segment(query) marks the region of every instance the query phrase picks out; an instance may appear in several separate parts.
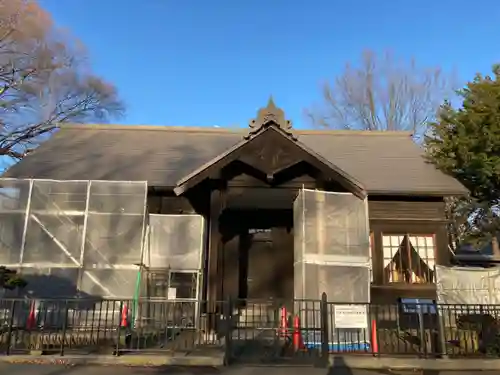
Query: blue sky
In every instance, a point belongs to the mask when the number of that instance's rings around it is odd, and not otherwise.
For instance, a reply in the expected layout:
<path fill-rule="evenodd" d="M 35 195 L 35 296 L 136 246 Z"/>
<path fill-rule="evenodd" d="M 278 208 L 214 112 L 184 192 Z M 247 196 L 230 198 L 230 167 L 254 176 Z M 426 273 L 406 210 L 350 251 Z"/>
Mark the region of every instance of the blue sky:
<path fill-rule="evenodd" d="M 492 64 L 500 61 L 498 38 L 500 34 L 500 8 L 493 0 L 418 0 L 351 0 L 347 1 L 323 0 L 211 0 L 142 0 L 42 0 L 41 4 L 51 13 L 58 24 L 69 29 L 84 42 L 89 51 L 94 71 L 117 85 L 128 106 L 127 116 L 120 122 L 128 124 L 186 125 L 205 126 L 245 126 L 258 108 L 266 103 L 270 93 L 298 128 L 306 125 L 302 110 L 320 100 L 320 84 L 340 73 L 346 62 L 356 62 L 364 48 L 379 51 L 390 50 L 403 58 L 414 56 L 421 65 L 439 65 L 448 70 L 455 69 L 461 79 L 470 79 L 477 71 L 488 72 Z"/>

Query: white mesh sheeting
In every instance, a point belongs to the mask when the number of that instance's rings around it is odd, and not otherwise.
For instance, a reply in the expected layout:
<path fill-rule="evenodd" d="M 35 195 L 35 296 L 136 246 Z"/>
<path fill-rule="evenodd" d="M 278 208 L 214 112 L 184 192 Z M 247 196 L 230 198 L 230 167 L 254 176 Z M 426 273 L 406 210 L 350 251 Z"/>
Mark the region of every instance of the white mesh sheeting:
<path fill-rule="evenodd" d="M 299 194 L 294 204 L 295 261 L 294 268 L 295 297 L 299 299 L 319 299 L 323 291 L 327 293 L 329 301 L 343 303 L 349 302 L 358 303 L 369 303 L 370 276 L 369 233 L 367 214 L 367 203 L 350 194 L 326 192 L 302 189 Z"/>
<path fill-rule="evenodd" d="M 79 266 L 82 248 L 83 233 L 88 181 L 65 181 L 33 180 L 32 190 L 26 239 L 22 262 L 34 264 L 46 263 L 60 266 L 62 265 Z"/>
<path fill-rule="evenodd" d="M 154 268 L 168 268 L 178 270 L 197 270 L 202 268 L 202 257 L 204 226 L 203 217 L 200 215 L 149 215 L 149 254 L 145 253 L 145 262 L 147 266 Z"/>
<path fill-rule="evenodd" d="M 102 268 L 117 264 L 140 264 L 142 247 L 144 218 L 140 215 L 135 215 L 123 216 L 119 214 L 115 215 L 109 215 L 89 214 L 86 235 L 86 241 L 83 262 L 85 267 L 91 268 L 95 267 Z"/>
<path fill-rule="evenodd" d="M 90 185 L 88 205 L 88 212 L 83 260 L 83 272 L 81 281 L 80 290 L 86 294 L 110 297 L 132 298 L 136 291 L 136 284 L 139 270 L 142 260 L 146 212 L 147 182 L 97 181 L 91 181 Z"/>
<path fill-rule="evenodd" d="M 1 179 L 0 182 L 0 264 L 5 265 L 20 263 L 21 252 L 25 225 L 26 212 L 29 198 L 29 193 L 31 181 L 27 180 Z"/>
<path fill-rule="evenodd" d="M 147 187 L 146 182 L 126 182 L 92 181 L 90 187 L 85 245 L 83 261 L 85 268 L 105 268 L 117 264 L 130 265 L 142 263 L 142 248 L 145 219 L 145 214 Z"/>
<path fill-rule="evenodd" d="M 147 182 L 75 181 L 35 180 L 0 179 L 0 264 L 19 269 L 29 281 L 28 288 L 32 287 L 34 296 L 48 295 L 52 297 L 71 296 L 71 291 L 98 296 L 131 298 L 134 294 L 138 271 L 142 260 L 147 188 Z M 46 290 L 41 290 L 38 286 L 43 284 Z"/>
<path fill-rule="evenodd" d="M 81 281 L 80 290 L 84 293 L 90 296 L 95 296 L 117 298 L 132 298 L 135 293 L 139 267 L 135 269 L 97 269 L 87 270 L 83 273 Z"/>
<path fill-rule="evenodd" d="M 327 192 L 302 189 L 297 197 L 295 209 L 302 211 L 298 216 L 299 223 L 293 225 L 297 229 L 297 224 L 301 226 L 302 237 L 298 244 L 304 258 L 326 261 L 365 263 L 369 263 L 369 232 L 367 216 L 367 203 L 351 194 Z"/>
<path fill-rule="evenodd" d="M 448 267 L 436 265 L 436 281 L 438 302 L 444 304 L 496 305 L 500 304 L 500 269 L 496 268 L 487 269 L 483 268 L 459 267 Z"/>

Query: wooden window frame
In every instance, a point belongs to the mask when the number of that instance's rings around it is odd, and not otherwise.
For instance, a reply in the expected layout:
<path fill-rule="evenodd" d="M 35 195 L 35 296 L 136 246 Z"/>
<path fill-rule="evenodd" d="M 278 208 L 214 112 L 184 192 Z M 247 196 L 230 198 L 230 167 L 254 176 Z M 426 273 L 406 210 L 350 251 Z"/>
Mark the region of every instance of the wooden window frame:
<path fill-rule="evenodd" d="M 389 284 L 399 284 L 416 285 L 431 284 L 435 283 L 435 267 L 437 260 L 437 251 L 436 234 L 426 233 L 398 232 L 388 232 L 380 232 L 381 240 L 382 278 L 382 283 L 386 285 Z M 389 269 L 389 276 L 387 276 L 387 267 L 395 262 L 394 259 L 400 250 L 404 250 L 407 256 L 398 256 L 399 264 L 394 268 Z M 385 245 L 385 240 L 388 236 L 392 242 L 392 237 L 398 237 L 398 245 L 389 244 L 389 246 Z M 386 255 L 386 248 L 391 248 L 391 261 L 385 265 L 387 260 L 389 259 Z M 423 246 L 419 246 L 418 240 L 423 238 L 425 242 Z M 423 266 L 429 267 L 430 262 L 433 269 L 422 270 Z M 420 249 L 425 250 L 425 257 L 423 257 Z M 427 241 L 431 237 L 433 242 L 429 245 Z M 428 253 L 430 248 L 432 248 L 432 257 Z M 417 243 L 413 243 L 411 238 L 415 238 Z M 416 269 L 413 262 L 418 262 Z M 394 275 L 399 276 L 394 281 Z M 407 261 L 410 265 L 404 265 Z M 399 271 L 395 268 L 399 265 Z M 417 256 L 421 261 L 417 261 Z"/>

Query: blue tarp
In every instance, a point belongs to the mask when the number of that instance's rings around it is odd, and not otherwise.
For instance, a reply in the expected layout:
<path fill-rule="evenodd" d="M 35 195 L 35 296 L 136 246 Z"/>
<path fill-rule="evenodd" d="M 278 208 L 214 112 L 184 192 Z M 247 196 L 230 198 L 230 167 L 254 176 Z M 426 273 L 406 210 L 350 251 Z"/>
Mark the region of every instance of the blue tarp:
<path fill-rule="evenodd" d="M 353 352 L 366 351 L 370 351 L 371 346 L 369 342 L 349 343 L 337 343 L 331 342 L 328 344 L 330 352 Z M 307 349 L 321 349 L 321 342 L 305 342 L 304 345 Z"/>

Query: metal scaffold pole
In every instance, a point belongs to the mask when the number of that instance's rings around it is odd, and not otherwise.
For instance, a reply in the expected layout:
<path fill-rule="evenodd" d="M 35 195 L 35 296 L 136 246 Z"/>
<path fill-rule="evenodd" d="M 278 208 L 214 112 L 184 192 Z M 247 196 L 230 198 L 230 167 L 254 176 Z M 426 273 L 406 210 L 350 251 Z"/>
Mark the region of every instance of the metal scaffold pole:
<path fill-rule="evenodd" d="M 22 265 L 24 256 L 24 252 L 26 243 L 27 229 L 28 229 L 29 221 L 31 206 L 33 188 L 33 184 L 34 184 L 33 180 L 29 180 L 29 184 L 28 195 L 26 206 L 26 212 L 25 214 L 23 230 L 21 242 L 20 255 L 19 262 L 22 268 Z"/>
<path fill-rule="evenodd" d="M 82 232 L 82 237 L 80 251 L 80 263 L 81 269 L 80 267 L 77 284 L 77 289 L 81 291 L 81 285 L 83 277 L 83 271 L 84 257 L 86 246 L 87 229 L 88 223 L 89 204 L 90 198 L 90 194 L 92 181 L 88 181 L 87 185 L 86 196 L 83 227 Z"/>

